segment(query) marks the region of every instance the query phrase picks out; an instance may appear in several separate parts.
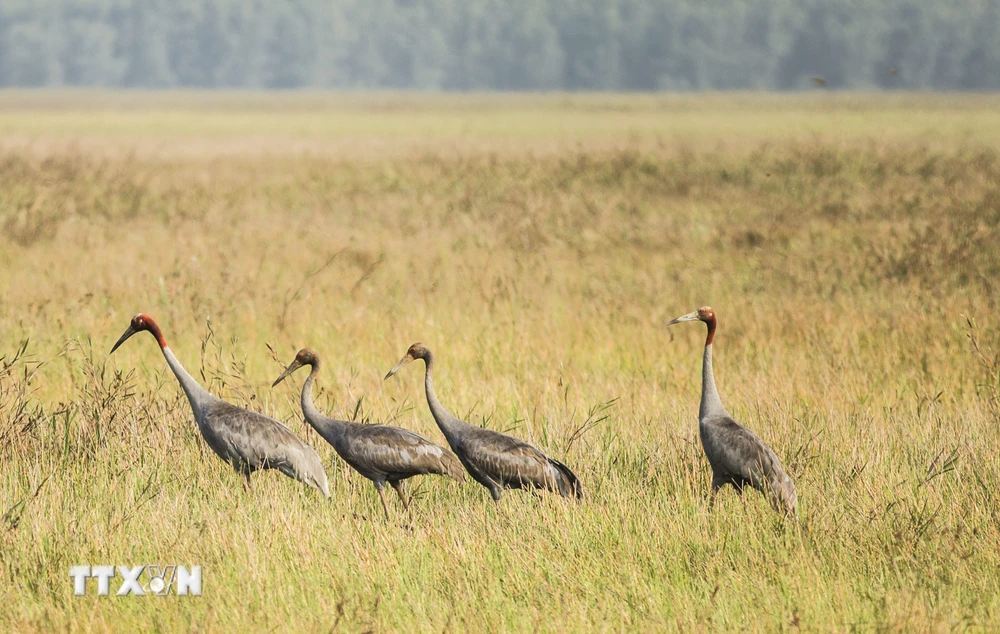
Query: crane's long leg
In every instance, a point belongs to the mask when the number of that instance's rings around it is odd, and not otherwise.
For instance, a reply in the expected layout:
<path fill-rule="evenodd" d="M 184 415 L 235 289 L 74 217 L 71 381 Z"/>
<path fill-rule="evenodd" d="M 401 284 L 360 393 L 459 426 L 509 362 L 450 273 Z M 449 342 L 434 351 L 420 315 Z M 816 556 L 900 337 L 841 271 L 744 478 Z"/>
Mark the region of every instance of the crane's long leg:
<path fill-rule="evenodd" d="M 710 513 L 713 511 L 715 499 L 720 488 L 726 483 L 725 479 L 718 476 L 713 476 L 708 508 Z"/>
<path fill-rule="evenodd" d="M 744 511 L 746 511 L 746 498 L 743 494 L 743 488 L 741 487 L 737 487 L 737 492 L 742 504 Z"/>
<path fill-rule="evenodd" d="M 377 487 L 378 492 L 380 496 L 384 511 L 387 523 L 390 521 L 389 513 L 384 491 L 384 487 Z"/>
<path fill-rule="evenodd" d="M 244 483 L 244 490 L 248 492 L 250 491 L 250 475 L 249 471 L 244 471 L 243 474 L 245 478 Z"/>
<path fill-rule="evenodd" d="M 747 481 L 742 480 L 730 482 L 732 485 L 742 504 L 744 511 L 746 511 L 746 497 L 744 494 L 745 489 L 747 486 Z"/>
<path fill-rule="evenodd" d="M 398 494 L 408 514 L 411 524 L 414 522 L 413 515 L 410 505 L 410 501 L 404 490 L 404 481 L 390 481 L 390 484 Z"/>
<path fill-rule="evenodd" d="M 409 500 L 407 496 L 404 491 L 404 481 L 391 481 L 388 483 L 392 486 L 399 496 L 406 509 L 410 508 L 409 507 Z"/>

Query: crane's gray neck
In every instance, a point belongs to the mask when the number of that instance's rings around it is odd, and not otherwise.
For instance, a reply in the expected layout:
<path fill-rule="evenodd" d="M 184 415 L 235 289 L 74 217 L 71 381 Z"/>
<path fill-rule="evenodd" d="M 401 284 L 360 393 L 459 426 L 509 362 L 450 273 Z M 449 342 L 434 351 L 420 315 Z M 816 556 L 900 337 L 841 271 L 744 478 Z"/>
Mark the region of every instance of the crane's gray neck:
<path fill-rule="evenodd" d="M 702 392 L 699 415 L 699 419 L 702 420 L 728 415 L 721 401 L 715 382 L 712 361 L 712 346 L 710 342 L 704 349 L 703 366 L 703 381 Z"/>
<path fill-rule="evenodd" d="M 205 405 L 214 398 L 211 394 L 200 385 L 182 366 L 169 347 L 163 346 L 162 352 L 170 368 L 175 375 L 185 393 L 194 412 L 196 420 L 200 423 L 202 419 L 202 413 Z"/>
<path fill-rule="evenodd" d="M 342 421 L 323 416 L 314 405 L 312 398 L 312 389 L 318 370 L 315 365 L 303 385 L 301 397 L 301 405 L 306 421 L 325 439 L 333 444 L 340 440 L 345 430 L 346 424 Z"/>
<path fill-rule="evenodd" d="M 453 439 L 457 438 L 458 428 L 461 422 L 444 408 L 439 401 L 434 390 L 432 375 L 432 357 L 428 354 L 425 359 L 426 368 L 425 371 L 425 386 L 426 396 L 431 413 L 442 432 L 445 436 L 449 443 L 453 445 Z"/>

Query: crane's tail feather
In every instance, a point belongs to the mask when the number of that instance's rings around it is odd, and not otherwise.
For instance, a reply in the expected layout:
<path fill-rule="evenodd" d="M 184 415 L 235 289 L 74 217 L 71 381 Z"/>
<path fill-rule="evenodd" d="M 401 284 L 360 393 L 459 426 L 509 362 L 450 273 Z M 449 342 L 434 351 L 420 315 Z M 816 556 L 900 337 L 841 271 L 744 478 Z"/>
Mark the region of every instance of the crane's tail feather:
<path fill-rule="evenodd" d="M 770 479 L 771 497 L 772 504 L 777 512 L 793 518 L 797 517 L 797 495 L 794 484 L 788 475 L 781 471 L 772 474 Z"/>
<path fill-rule="evenodd" d="M 445 451 L 442 456 L 441 461 L 443 468 L 443 473 L 447 475 L 456 481 L 461 482 L 465 481 L 466 470 L 456 455 L 450 452 Z"/>
<path fill-rule="evenodd" d="M 326 499 L 330 498 L 330 494 L 327 481 L 324 473 L 324 478 L 318 482 L 314 482 L 313 485 L 323 494 Z"/>
<path fill-rule="evenodd" d="M 330 496 L 327 477 L 317 456 L 316 464 L 297 467 L 290 463 L 283 463 L 273 467 L 285 475 L 291 478 L 316 489 L 322 493 L 325 498 L 329 498 Z"/>
<path fill-rule="evenodd" d="M 564 464 L 552 458 L 548 458 L 548 462 L 555 467 L 558 474 L 556 481 L 557 487 L 560 494 L 565 497 L 575 497 L 579 499 L 583 499 L 583 488 L 577 476 Z"/>
<path fill-rule="evenodd" d="M 300 479 L 307 484 L 314 487 L 322 493 L 326 499 L 330 498 L 328 479 L 321 460 L 317 453 L 307 446 L 308 451 L 304 452 L 305 459 Z"/>

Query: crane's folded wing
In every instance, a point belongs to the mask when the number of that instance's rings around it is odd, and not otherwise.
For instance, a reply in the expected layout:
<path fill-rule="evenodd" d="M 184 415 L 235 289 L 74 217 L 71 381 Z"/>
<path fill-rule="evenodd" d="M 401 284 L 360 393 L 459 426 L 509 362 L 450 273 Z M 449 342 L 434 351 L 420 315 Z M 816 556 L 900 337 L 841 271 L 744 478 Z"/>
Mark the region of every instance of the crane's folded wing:
<path fill-rule="evenodd" d="M 418 473 L 449 473 L 448 463 L 455 458 L 450 452 L 416 433 L 396 427 L 377 425 L 352 427 L 345 449 L 351 459 L 355 459 L 389 473 L 409 474 Z"/>

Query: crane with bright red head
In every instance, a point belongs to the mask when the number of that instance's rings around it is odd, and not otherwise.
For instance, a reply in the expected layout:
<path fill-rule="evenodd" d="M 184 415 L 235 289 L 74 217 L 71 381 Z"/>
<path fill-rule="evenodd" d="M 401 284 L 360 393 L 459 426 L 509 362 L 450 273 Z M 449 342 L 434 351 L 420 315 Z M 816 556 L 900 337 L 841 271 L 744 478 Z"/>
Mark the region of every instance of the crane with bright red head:
<path fill-rule="evenodd" d="M 251 473 L 260 470 L 275 469 L 320 491 L 325 497 L 329 497 L 328 480 L 318 454 L 278 421 L 260 413 L 235 406 L 209 393 L 185 370 L 168 346 L 160 328 L 152 318 L 141 313 L 133 317 L 129 326 L 112 348 L 110 354 L 136 333 L 146 331 L 154 336 L 170 368 L 179 382 L 189 401 L 202 436 L 208 445 L 217 455 L 245 477 L 245 486 L 249 487 Z"/>

